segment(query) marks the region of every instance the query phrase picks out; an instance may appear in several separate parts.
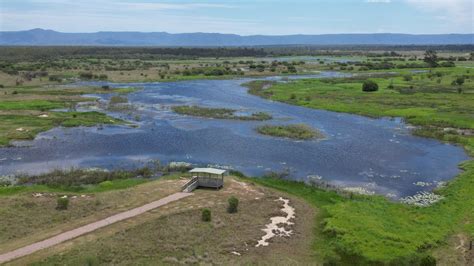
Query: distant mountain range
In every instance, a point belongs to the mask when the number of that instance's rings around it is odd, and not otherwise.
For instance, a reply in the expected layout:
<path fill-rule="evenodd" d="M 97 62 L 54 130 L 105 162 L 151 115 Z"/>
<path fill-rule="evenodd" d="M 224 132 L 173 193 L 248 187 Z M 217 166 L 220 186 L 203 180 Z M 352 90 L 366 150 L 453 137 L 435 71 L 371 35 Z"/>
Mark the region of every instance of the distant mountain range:
<path fill-rule="evenodd" d="M 423 35 L 382 33 L 372 34 L 333 34 L 311 35 L 292 35 L 270 36 L 263 35 L 243 36 L 232 34 L 206 33 L 189 33 L 173 34 L 162 32 L 145 33 L 141 32 L 108 32 L 86 33 L 65 33 L 41 29 L 33 29 L 25 31 L 6 31 L 0 32 L 0 45 L 77 45 L 100 46 L 252 46 L 275 45 L 437 45 L 460 44 L 474 44 L 474 34 L 429 34 Z"/>

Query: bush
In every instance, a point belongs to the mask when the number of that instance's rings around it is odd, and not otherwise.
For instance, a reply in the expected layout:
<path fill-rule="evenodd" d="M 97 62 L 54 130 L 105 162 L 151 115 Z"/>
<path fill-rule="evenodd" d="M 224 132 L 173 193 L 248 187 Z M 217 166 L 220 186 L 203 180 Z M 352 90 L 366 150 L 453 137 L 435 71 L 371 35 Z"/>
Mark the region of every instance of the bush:
<path fill-rule="evenodd" d="M 58 75 L 52 75 L 50 76 L 49 77 L 49 81 L 60 82 L 62 81 L 62 77 Z"/>
<path fill-rule="evenodd" d="M 373 92 L 378 90 L 378 84 L 376 82 L 369 80 L 365 80 L 362 86 L 362 90 L 365 92 Z"/>
<path fill-rule="evenodd" d="M 238 210 L 238 206 L 239 200 L 235 197 L 233 196 L 228 199 L 228 201 L 229 205 L 227 209 L 228 213 L 236 213 Z"/>
<path fill-rule="evenodd" d="M 423 258 L 422 258 L 420 262 L 420 266 L 436 266 L 437 263 L 435 258 L 433 256 L 429 255 L 428 255 Z"/>
<path fill-rule="evenodd" d="M 68 200 L 67 196 L 63 196 L 65 197 L 61 197 L 57 199 L 57 205 L 56 209 L 59 210 L 67 210 L 68 208 L 69 202 L 69 198 Z"/>
<path fill-rule="evenodd" d="M 202 218 L 201 216 L 202 221 L 206 222 L 210 222 L 211 220 L 211 213 L 210 209 L 206 209 L 208 208 L 202 210 Z"/>
<path fill-rule="evenodd" d="M 453 85 L 457 85 L 461 86 L 463 85 L 465 81 L 464 77 L 458 77 L 453 81 Z"/>
<path fill-rule="evenodd" d="M 88 72 L 81 72 L 83 73 L 79 73 L 79 77 L 83 79 L 93 79 L 94 75 L 92 73 Z"/>

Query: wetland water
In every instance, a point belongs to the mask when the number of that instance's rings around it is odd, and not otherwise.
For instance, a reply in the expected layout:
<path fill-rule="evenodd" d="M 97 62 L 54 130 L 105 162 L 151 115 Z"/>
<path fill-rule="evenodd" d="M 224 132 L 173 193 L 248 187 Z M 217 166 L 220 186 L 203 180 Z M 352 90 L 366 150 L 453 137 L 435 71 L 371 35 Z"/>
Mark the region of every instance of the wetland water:
<path fill-rule="evenodd" d="M 293 179 L 304 179 L 308 176 L 319 176 L 324 180 L 343 186 L 356 187 L 398 198 L 415 194 L 419 191 L 429 190 L 459 174 L 458 163 L 469 158 L 461 148 L 434 140 L 412 136 L 408 127 L 398 119 L 373 119 L 354 115 L 310 109 L 267 100 L 248 94 L 241 84 L 249 80 L 198 80 L 163 83 L 116 84 L 111 86 L 140 86 L 142 90 L 127 95 L 128 100 L 136 107 L 132 112 L 110 112 L 114 116 L 132 120 L 137 116 L 141 117 L 137 128 L 125 126 L 111 126 L 84 128 L 57 128 L 41 134 L 33 141 L 16 142 L 16 147 L 0 148 L 0 175 L 43 172 L 58 168 L 82 167 L 123 168 L 139 166 L 152 160 L 158 160 L 162 162 L 181 161 L 204 165 L 211 163 L 232 167 L 249 175 L 261 175 L 269 171 L 289 171 Z M 170 106 L 184 104 L 231 108 L 247 113 L 262 111 L 272 114 L 273 120 L 261 122 L 257 121 L 219 120 L 178 115 L 170 110 Z M 304 123 L 320 130 L 328 137 L 324 140 L 298 141 L 259 135 L 253 129 L 263 123 Z M 326 72 L 317 76 L 331 76 L 339 74 Z M 111 95 L 100 95 L 101 101 L 106 101 Z"/>

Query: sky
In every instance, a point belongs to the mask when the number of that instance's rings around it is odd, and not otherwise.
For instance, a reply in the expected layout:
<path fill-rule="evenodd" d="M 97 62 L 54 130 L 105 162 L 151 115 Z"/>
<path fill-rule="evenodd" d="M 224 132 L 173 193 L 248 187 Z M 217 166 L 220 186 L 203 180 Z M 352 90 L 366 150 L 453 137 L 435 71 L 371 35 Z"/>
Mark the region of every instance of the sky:
<path fill-rule="evenodd" d="M 55 0 L 0 0 L 0 31 L 13 31 L 40 28 L 66 32 L 128 31 L 181 33 L 188 32 L 212 32 L 251 35 L 259 34 L 266 35 L 346 33 L 401 33 L 424 34 L 459 33 L 474 33 L 473 13 L 473 1 L 469 0 L 315 0 L 273 0 L 239 0 L 178 0 L 172 1 L 150 0 L 77 0 L 73 1 Z"/>

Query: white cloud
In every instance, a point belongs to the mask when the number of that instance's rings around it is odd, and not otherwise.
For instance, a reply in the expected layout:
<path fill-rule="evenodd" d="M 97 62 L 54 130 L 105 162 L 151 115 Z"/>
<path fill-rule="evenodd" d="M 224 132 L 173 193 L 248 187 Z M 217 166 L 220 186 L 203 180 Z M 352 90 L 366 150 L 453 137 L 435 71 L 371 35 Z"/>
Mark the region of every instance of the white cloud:
<path fill-rule="evenodd" d="M 469 23 L 472 30 L 473 20 L 473 2 L 470 0 L 404 0 L 409 4 L 414 6 L 421 10 L 426 12 L 437 13 L 439 18 L 440 17 L 446 18 L 458 24 L 465 24 Z"/>

